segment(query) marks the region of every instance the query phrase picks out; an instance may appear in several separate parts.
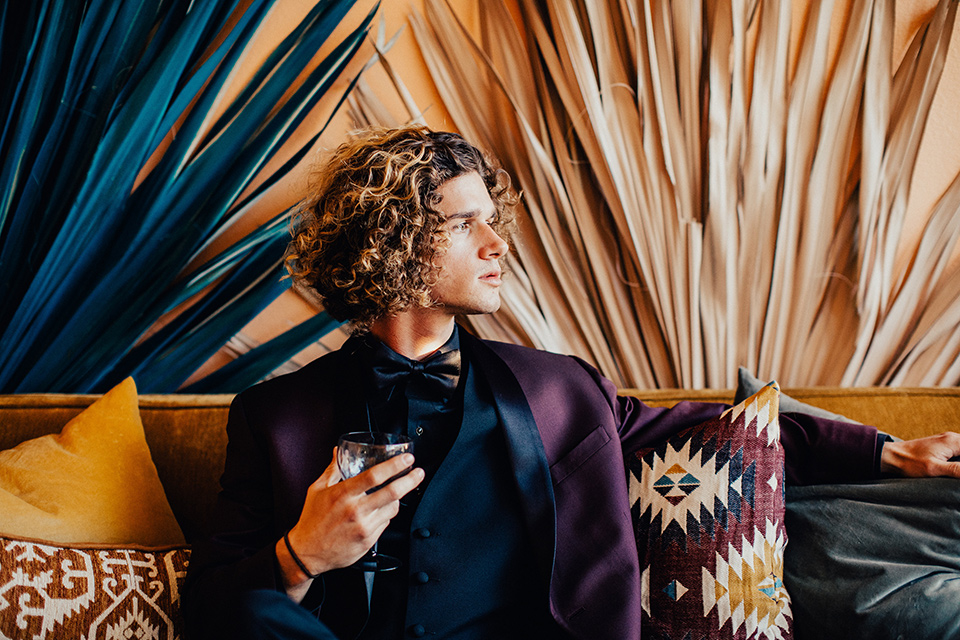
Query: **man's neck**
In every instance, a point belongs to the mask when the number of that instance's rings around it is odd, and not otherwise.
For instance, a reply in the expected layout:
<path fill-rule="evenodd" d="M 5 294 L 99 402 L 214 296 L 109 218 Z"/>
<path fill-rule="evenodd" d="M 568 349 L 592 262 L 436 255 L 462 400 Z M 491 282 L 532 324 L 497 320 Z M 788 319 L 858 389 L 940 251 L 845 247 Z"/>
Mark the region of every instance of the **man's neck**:
<path fill-rule="evenodd" d="M 446 314 L 438 313 L 434 310 L 408 310 L 393 316 L 382 318 L 373 323 L 370 330 L 372 334 L 397 353 L 414 360 L 420 360 L 432 354 L 447 342 L 454 330 L 454 318 Z"/>

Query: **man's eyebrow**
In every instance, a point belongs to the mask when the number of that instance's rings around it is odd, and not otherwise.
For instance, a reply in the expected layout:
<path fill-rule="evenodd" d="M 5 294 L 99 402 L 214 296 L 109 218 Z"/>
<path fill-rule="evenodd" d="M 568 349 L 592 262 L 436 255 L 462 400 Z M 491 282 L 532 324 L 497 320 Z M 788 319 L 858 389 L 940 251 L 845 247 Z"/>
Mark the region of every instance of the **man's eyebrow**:
<path fill-rule="evenodd" d="M 445 220 L 462 219 L 468 219 L 478 217 L 480 214 L 480 212 L 476 210 L 471 210 L 467 211 L 459 212 L 446 216 Z"/>
<path fill-rule="evenodd" d="M 468 210 L 451 214 L 445 217 L 445 220 L 456 220 L 480 218 L 484 217 L 485 213 L 479 209 L 475 209 L 471 210 Z M 495 211 L 490 214 L 489 219 L 494 219 L 498 217 L 500 212 Z"/>

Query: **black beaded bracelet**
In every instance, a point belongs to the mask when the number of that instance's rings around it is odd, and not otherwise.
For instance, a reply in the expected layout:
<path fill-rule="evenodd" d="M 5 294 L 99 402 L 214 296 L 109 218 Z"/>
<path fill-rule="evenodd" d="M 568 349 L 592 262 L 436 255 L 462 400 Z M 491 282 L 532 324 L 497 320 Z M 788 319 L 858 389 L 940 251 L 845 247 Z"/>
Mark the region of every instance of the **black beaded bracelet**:
<path fill-rule="evenodd" d="M 290 555 L 300 570 L 311 579 L 315 579 L 321 575 L 320 573 L 312 574 L 294 551 L 288 537 L 289 531 L 283 535 L 283 540 Z"/>

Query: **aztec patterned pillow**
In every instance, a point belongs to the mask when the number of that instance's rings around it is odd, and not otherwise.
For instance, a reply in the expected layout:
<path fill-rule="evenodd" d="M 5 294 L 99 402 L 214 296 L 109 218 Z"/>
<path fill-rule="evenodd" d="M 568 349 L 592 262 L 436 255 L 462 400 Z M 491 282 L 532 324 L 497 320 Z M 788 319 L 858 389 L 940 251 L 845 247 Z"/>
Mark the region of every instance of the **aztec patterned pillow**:
<path fill-rule="evenodd" d="M 112 548 L 68 548 L 16 539 L 0 538 L 0 638 L 29 638 L 38 639 L 83 638 L 89 640 L 133 638 L 175 640 L 181 637 L 182 623 L 179 613 L 179 594 L 186 572 L 189 550 L 183 547 L 147 551 Z"/>
<path fill-rule="evenodd" d="M 707 639 L 788 639 L 793 637 L 790 599 L 783 585 L 783 556 L 787 539 L 784 524 L 784 454 L 779 442 L 779 388 L 774 382 L 750 398 L 703 424 L 684 430 L 655 447 L 641 450 L 628 457 L 630 499 L 640 557 L 644 639 L 696 640 Z"/>

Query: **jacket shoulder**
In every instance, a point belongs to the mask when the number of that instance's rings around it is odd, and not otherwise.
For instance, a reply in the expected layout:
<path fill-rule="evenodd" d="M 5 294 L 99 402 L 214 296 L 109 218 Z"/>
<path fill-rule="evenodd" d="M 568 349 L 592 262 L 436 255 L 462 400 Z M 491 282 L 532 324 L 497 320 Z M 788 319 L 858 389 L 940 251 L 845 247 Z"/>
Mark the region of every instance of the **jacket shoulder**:
<path fill-rule="evenodd" d="M 596 368 L 576 356 L 566 355 L 508 343 L 480 340 L 481 348 L 486 347 L 505 364 L 516 379 L 530 402 L 535 398 L 549 398 L 559 401 L 565 399 L 571 402 L 601 402 L 605 405 L 611 406 L 616 393 L 615 386 L 600 374 Z"/>
<path fill-rule="evenodd" d="M 515 344 L 484 340 L 478 340 L 503 360 L 515 373 L 522 375 L 528 372 L 536 372 L 541 375 L 554 376 L 579 376 L 585 374 L 592 378 L 599 375 L 593 367 L 576 356 L 557 353 Z"/>
<path fill-rule="evenodd" d="M 541 362 L 563 362 L 570 365 L 577 358 L 567 355 L 521 345 L 477 338 L 474 338 L 503 358 L 517 361 L 530 360 Z"/>

